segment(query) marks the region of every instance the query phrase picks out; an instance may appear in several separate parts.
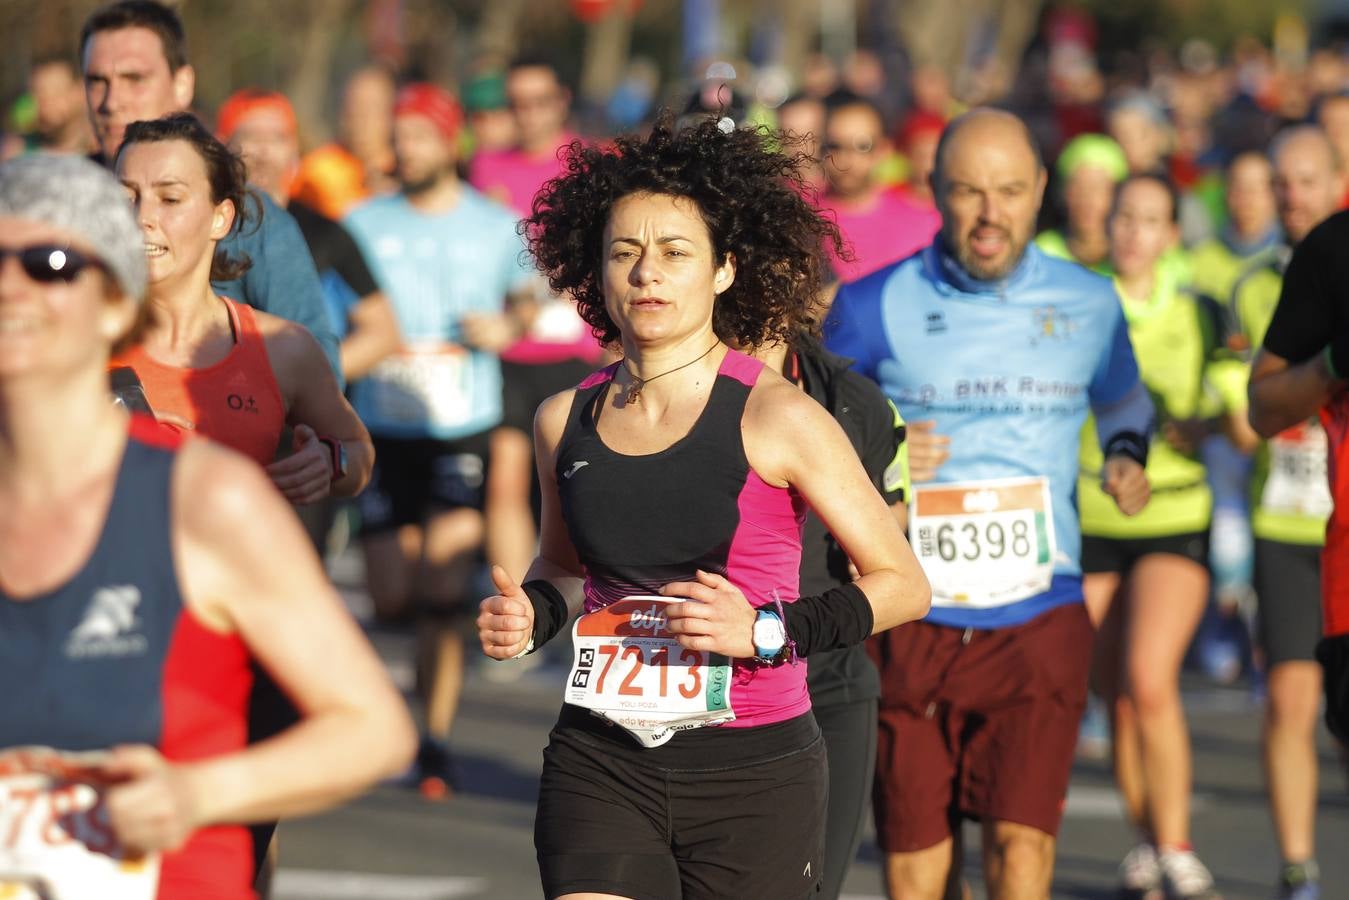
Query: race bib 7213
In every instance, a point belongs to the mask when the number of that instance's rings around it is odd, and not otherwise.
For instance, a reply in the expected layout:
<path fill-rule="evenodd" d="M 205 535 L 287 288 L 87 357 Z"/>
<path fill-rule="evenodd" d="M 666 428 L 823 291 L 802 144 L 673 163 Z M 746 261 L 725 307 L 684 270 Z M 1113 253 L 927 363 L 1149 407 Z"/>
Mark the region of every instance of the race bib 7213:
<path fill-rule="evenodd" d="M 666 628 L 665 608 L 682 599 L 657 596 L 631 596 L 579 617 L 573 627 L 574 660 L 565 692 L 565 702 L 579 706 L 624 728 L 646 747 L 660 746 L 678 731 L 734 720 L 730 696 L 731 662 L 723 656 L 682 648 Z"/>

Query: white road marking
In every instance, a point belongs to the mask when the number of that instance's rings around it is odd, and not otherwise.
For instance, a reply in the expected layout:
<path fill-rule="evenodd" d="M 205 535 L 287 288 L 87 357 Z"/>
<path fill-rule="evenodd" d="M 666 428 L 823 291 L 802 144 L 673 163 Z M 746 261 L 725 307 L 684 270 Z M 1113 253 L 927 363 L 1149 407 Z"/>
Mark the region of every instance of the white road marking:
<path fill-rule="evenodd" d="M 1065 818 L 1113 820 L 1120 820 L 1124 816 L 1122 801 L 1117 791 L 1112 787 L 1075 786 L 1070 788 L 1064 812 Z M 1213 799 L 1207 794 L 1194 794 L 1191 799 L 1191 809 L 1196 810 L 1208 807 Z"/>
<path fill-rule="evenodd" d="M 366 873 L 291 869 L 281 868 L 274 877 L 272 893 L 276 900 L 453 900 L 483 895 L 487 888 L 487 879 L 475 877 L 438 877 L 383 875 Z"/>

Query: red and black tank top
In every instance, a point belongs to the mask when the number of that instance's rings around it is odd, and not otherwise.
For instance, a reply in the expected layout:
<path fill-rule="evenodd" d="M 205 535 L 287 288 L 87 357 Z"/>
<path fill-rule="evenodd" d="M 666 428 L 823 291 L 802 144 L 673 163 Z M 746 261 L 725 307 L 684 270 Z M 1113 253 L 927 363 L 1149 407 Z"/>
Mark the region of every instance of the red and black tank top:
<path fill-rule="evenodd" d="M 172 555 L 170 490 L 177 439 L 148 418 L 134 416 L 107 516 L 91 557 L 66 584 L 42 595 L 20 599 L 0 591 L 0 682 L 11 688 L 0 692 L 0 748 L 37 745 L 68 751 L 107 749 L 120 744 L 150 744 L 171 761 L 193 761 L 237 751 L 245 747 L 247 702 L 252 680 L 247 649 L 238 635 L 222 635 L 205 627 L 184 605 Z M 240 825 L 199 829 L 181 850 L 163 856 L 159 892 L 160 900 L 239 900 L 252 897 L 252 849 L 248 830 Z"/>

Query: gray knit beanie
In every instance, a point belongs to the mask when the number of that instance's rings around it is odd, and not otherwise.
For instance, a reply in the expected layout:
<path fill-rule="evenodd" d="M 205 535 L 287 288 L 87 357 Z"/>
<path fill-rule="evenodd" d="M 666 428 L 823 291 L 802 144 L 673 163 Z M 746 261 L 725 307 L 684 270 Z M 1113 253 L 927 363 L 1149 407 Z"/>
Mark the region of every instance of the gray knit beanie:
<path fill-rule="evenodd" d="M 87 159 L 72 155 L 34 154 L 13 159 L 0 165 L 0 215 L 40 222 L 73 233 L 105 263 L 125 293 L 139 303 L 144 300 L 147 282 L 147 269 L 144 238 L 125 190 L 109 172 Z"/>

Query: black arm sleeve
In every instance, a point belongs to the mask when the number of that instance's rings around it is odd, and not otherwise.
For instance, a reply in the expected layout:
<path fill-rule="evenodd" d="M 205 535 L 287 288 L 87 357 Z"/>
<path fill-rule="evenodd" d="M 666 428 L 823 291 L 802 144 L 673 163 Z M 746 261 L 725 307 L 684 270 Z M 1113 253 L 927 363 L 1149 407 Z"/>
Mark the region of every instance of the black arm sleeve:
<path fill-rule="evenodd" d="M 1342 261 L 1343 250 L 1331 246 L 1332 239 L 1342 235 L 1349 223 L 1340 214 L 1323 223 L 1311 232 L 1295 250 L 1284 277 L 1279 301 L 1264 339 L 1265 349 L 1293 364 L 1303 363 L 1323 350 L 1334 336 L 1337 307 L 1345 299 L 1334 296 L 1328 289 L 1341 280 L 1337 277 Z"/>
<path fill-rule="evenodd" d="M 869 601 L 864 592 L 852 582 L 829 590 L 822 594 L 805 597 L 786 605 L 784 626 L 798 656 L 807 658 L 814 652 L 844 649 L 859 644 L 870 635 L 874 627 L 874 614 Z"/>

